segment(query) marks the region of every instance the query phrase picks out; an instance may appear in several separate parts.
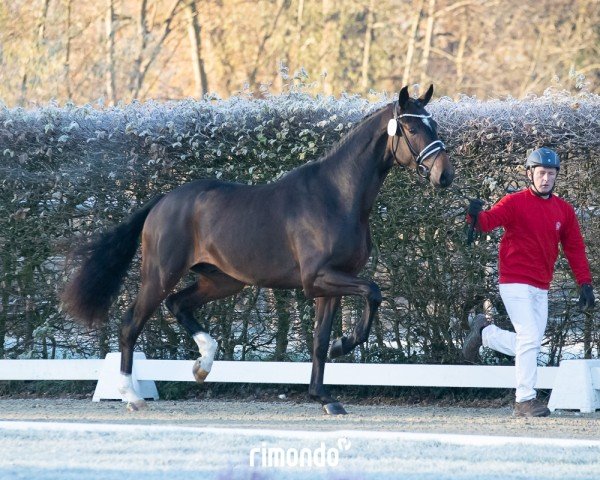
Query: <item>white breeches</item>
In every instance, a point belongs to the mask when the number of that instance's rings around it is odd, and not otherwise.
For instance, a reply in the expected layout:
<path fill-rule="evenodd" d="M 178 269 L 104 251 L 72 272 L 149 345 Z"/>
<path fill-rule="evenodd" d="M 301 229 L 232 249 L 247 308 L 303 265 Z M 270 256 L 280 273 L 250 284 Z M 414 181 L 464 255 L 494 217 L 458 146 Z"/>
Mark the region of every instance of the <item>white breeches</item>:
<path fill-rule="evenodd" d="M 517 383 L 516 392 L 516 402 L 522 402 L 537 397 L 534 388 L 537 378 L 537 358 L 546 327 L 548 314 L 548 291 L 524 284 L 500 284 L 499 288 L 500 294 L 514 328 L 515 332 L 503 330 L 494 325 L 490 325 L 482 330 L 482 340 L 484 346 L 508 355 L 515 356 L 516 376 Z"/>

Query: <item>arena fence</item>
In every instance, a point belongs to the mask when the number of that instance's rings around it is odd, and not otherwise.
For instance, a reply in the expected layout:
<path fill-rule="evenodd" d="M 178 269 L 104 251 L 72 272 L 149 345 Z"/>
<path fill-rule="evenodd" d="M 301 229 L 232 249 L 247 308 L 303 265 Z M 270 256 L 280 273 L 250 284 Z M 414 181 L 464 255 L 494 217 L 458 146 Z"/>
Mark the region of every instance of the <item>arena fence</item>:
<path fill-rule="evenodd" d="M 437 387 L 503 388 L 515 388 L 515 367 L 507 366 L 435 365 L 407 364 L 329 363 L 326 368 L 324 383 L 331 385 L 351 385 Z M 0 360 L 0 380 L 98 380 L 93 400 L 121 399 L 118 389 L 120 353 L 108 353 L 106 359 L 62 360 Z M 549 405 L 550 410 L 569 409 L 592 412 L 600 408 L 600 360 L 564 360 L 559 367 L 538 367 L 537 389 L 553 389 Z M 308 384 L 311 372 L 311 362 L 300 362 L 216 361 L 206 382 L 277 384 Z M 135 352 L 133 375 L 135 384 L 140 394 L 146 398 L 159 399 L 154 381 L 195 381 L 192 372 L 193 360 L 147 360 L 142 352 Z"/>

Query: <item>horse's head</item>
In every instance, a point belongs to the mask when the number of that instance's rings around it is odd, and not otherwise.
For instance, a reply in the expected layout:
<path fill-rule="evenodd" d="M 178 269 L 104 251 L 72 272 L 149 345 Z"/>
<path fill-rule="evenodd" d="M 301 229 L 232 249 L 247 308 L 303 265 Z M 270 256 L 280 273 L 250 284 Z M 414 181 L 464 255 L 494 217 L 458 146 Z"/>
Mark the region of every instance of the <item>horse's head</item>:
<path fill-rule="evenodd" d="M 432 97 L 433 91 L 433 85 L 431 85 L 425 94 L 417 99 L 410 98 L 406 85 L 400 90 L 398 101 L 390 105 L 391 115 L 388 125 L 388 147 L 391 154 L 399 165 L 416 169 L 418 174 L 424 178 L 428 179 L 433 186 L 441 188 L 447 187 L 452 183 L 454 176 L 454 169 L 445 150 L 445 146 L 438 137 L 437 130 L 437 124 L 424 108 Z"/>

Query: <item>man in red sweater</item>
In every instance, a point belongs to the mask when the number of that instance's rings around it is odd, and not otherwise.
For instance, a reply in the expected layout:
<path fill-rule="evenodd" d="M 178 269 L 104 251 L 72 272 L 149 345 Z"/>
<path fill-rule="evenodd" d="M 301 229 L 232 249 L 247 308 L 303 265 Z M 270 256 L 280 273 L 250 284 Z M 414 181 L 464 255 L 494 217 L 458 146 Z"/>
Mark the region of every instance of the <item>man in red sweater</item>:
<path fill-rule="evenodd" d="M 478 199 L 471 200 L 468 210 L 467 222 L 475 222 L 477 230 L 487 232 L 499 227 L 505 228 L 499 249 L 499 291 L 515 332 L 503 330 L 490 323 L 484 315 L 478 315 L 471 326 L 471 330 L 464 343 L 463 352 L 466 359 L 472 362 L 477 360 L 480 345 L 515 357 L 517 383 L 514 416 L 546 416 L 551 413 L 546 406 L 537 400 L 534 388 L 536 382 L 537 360 L 546 326 L 548 314 L 548 291 L 561 244 L 575 278 L 581 289 L 579 307 L 586 312 L 594 307 L 594 298 L 590 268 L 586 256 L 584 243 L 573 207 L 568 203 L 552 193 L 560 167 L 559 156 L 550 148 L 541 148 L 532 152 L 526 160 L 527 175 L 530 181 L 530 188 L 505 196 L 489 210 L 482 211 L 483 202 Z"/>

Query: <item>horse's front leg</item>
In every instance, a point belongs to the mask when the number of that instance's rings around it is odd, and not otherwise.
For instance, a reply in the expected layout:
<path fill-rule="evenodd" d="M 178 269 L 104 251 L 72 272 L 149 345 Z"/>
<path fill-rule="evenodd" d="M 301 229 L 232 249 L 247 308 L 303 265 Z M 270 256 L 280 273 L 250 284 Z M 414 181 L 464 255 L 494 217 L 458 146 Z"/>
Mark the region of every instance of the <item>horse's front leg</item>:
<path fill-rule="evenodd" d="M 329 395 L 323 384 L 324 376 L 324 370 L 332 327 L 332 323 L 340 303 L 340 297 L 322 297 L 316 299 L 316 315 L 314 332 L 312 370 L 309 392 L 310 397 L 315 400 L 320 401 L 326 414 L 347 414 L 341 403 Z"/>
<path fill-rule="evenodd" d="M 350 352 L 357 346 L 367 341 L 369 336 L 372 324 L 382 299 L 379 287 L 372 281 L 369 293 L 366 297 L 366 305 L 361 320 L 355 326 L 352 332 L 349 336 L 344 336 L 333 340 L 329 354 L 331 358 L 336 358 L 344 355 Z"/>
<path fill-rule="evenodd" d="M 365 299 L 366 305 L 361 319 L 356 325 L 352 333 L 348 337 L 344 336 L 335 340 L 332 344 L 329 354 L 331 358 L 336 358 L 350 352 L 358 345 L 365 342 L 368 338 L 373 320 L 382 301 L 381 293 L 377 284 L 371 281 L 366 280 L 341 272 L 330 270 L 323 270 L 315 278 L 312 290 L 316 296 L 324 295 L 326 294 L 339 296 L 344 295 L 359 295 Z"/>

